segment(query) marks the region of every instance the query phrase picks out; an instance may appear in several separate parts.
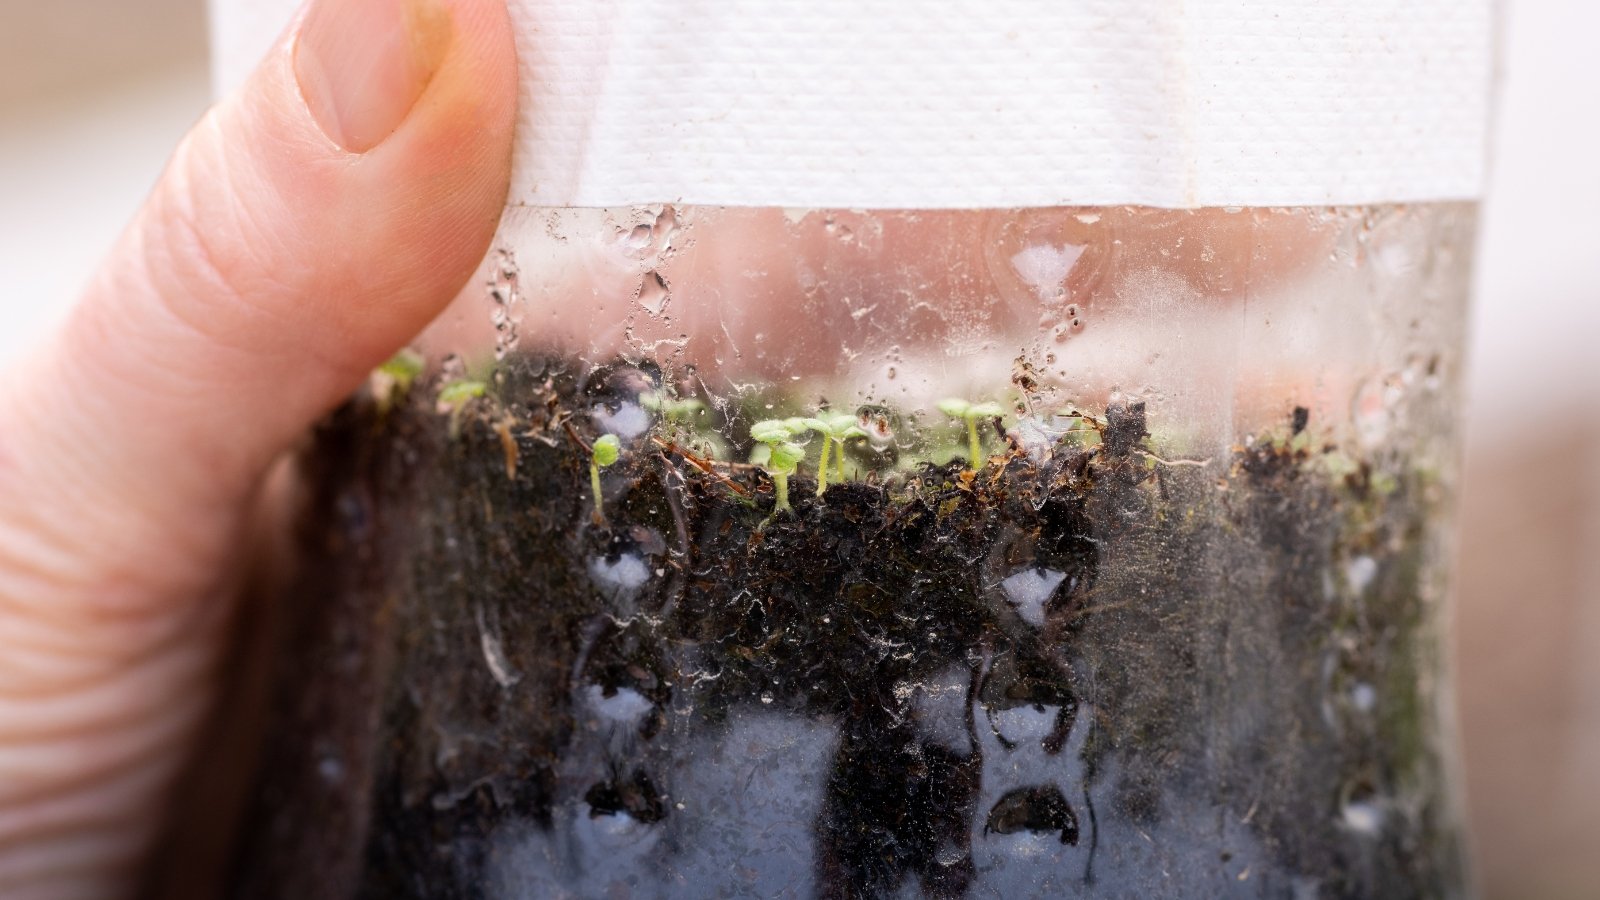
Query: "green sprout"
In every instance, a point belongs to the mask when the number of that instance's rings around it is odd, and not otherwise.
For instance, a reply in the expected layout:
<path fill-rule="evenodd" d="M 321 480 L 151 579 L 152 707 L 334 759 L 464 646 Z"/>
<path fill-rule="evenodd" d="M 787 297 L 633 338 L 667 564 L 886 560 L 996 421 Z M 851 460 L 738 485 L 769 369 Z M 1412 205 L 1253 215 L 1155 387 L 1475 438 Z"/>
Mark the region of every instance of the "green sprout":
<path fill-rule="evenodd" d="M 707 408 L 705 403 L 697 398 L 675 398 L 663 391 L 655 391 L 641 394 L 638 401 L 644 408 L 658 413 L 668 423 L 691 423 L 699 416 L 706 412 Z"/>
<path fill-rule="evenodd" d="M 403 348 L 387 361 L 379 366 L 379 371 L 393 379 L 398 386 L 407 389 L 424 368 L 425 360 L 421 353 L 411 348 Z"/>
<path fill-rule="evenodd" d="M 443 386 L 438 396 L 438 405 L 441 411 L 450 412 L 449 434 L 452 440 L 459 436 L 461 421 L 465 411 L 472 400 L 483 397 L 486 391 L 486 383 L 479 381 L 462 379 L 451 382 Z"/>
<path fill-rule="evenodd" d="M 616 435 L 608 433 L 598 438 L 592 446 L 590 467 L 591 485 L 594 497 L 595 519 L 603 522 L 603 496 L 600 477 L 600 469 L 612 465 L 618 460 L 620 453 L 620 441 Z"/>
<path fill-rule="evenodd" d="M 980 467 L 982 446 L 977 423 L 982 419 L 998 417 L 1005 411 L 997 404 L 992 402 L 975 404 L 961 399 L 951 398 L 938 402 L 937 409 L 954 419 L 966 421 L 969 450 L 968 462 L 969 468 L 976 469 Z"/>
<path fill-rule="evenodd" d="M 830 415 L 824 412 L 821 417 L 798 418 L 785 420 L 784 424 L 795 431 L 809 430 L 819 433 L 823 440 L 818 471 L 817 497 L 824 496 L 828 483 L 828 472 L 830 457 L 834 444 L 838 446 L 836 473 L 838 481 L 844 481 L 845 442 L 851 439 L 867 437 L 867 432 L 860 427 L 856 417 L 848 414 Z"/>
<path fill-rule="evenodd" d="M 373 371 L 371 381 L 373 394 L 380 414 L 387 414 L 395 399 L 408 392 L 425 367 L 425 358 L 415 350 L 406 347 Z"/>
<path fill-rule="evenodd" d="M 694 397 L 676 398 L 667 389 L 642 393 L 638 399 L 641 406 L 657 414 L 664 426 L 667 434 L 680 437 L 691 450 L 713 459 L 726 454 L 726 446 L 715 430 L 709 427 L 709 418 L 710 409 L 704 401 Z"/>
<path fill-rule="evenodd" d="M 805 447 L 793 441 L 796 431 L 803 431 L 792 426 L 799 420 L 766 420 L 755 424 L 750 431 L 752 439 L 764 446 L 757 451 L 765 450 L 765 467 L 773 479 L 776 491 L 776 502 L 774 514 L 791 508 L 788 497 L 788 477 L 795 472 L 805 453 Z"/>

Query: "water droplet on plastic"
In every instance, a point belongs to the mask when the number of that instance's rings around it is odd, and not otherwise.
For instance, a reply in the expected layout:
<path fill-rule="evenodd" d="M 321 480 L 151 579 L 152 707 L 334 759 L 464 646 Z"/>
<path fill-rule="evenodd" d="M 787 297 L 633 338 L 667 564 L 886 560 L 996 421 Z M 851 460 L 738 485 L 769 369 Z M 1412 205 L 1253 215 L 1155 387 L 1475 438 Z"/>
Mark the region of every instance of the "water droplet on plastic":
<path fill-rule="evenodd" d="M 1032 244 L 1013 254 L 1009 261 L 1012 270 L 1021 281 L 1033 289 L 1040 301 L 1065 295 L 1067 275 L 1085 250 L 1085 246 L 1068 244 L 1058 245 L 1040 243 Z"/>
<path fill-rule="evenodd" d="M 664 252 L 670 250 L 673 245 L 673 238 L 682 223 L 674 206 L 667 205 L 656 215 L 651 229 L 655 245 L 658 250 Z"/>
<path fill-rule="evenodd" d="M 670 301 L 670 284 L 657 272 L 653 270 L 644 274 L 635 296 L 636 302 L 652 316 L 660 316 Z"/>
<path fill-rule="evenodd" d="M 495 250 L 487 292 L 490 303 L 490 319 L 496 333 L 495 346 L 496 359 L 502 359 L 518 345 L 520 339 L 519 326 L 526 311 L 521 292 L 519 270 L 511 251 L 502 248 Z"/>

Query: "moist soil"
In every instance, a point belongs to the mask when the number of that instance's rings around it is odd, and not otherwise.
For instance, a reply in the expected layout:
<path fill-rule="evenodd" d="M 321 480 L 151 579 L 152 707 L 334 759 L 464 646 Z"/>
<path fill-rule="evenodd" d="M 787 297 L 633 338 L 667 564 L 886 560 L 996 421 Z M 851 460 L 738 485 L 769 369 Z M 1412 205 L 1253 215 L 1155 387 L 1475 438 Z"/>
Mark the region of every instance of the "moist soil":
<path fill-rule="evenodd" d="M 1461 867 L 1437 743 L 1438 488 L 1400 456 L 1355 460 L 1311 440 L 1317 426 L 1289 397 L 1278 432 L 1205 462 L 1159 461 L 1148 451 L 1144 406 L 1116 405 L 1095 417 L 1098 439 L 1028 456 L 985 423 L 989 460 L 855 474 L 820 497 L 809 465 L 789 480 L 793 510 L 774 513 L 773 481 L 760 468 L 710 461 L 667 424 L 624 439 L 621 460 L 601 471 L 605 504 L 595 513 L 588 458 L 600 422 L 659 381 L 655 369 L 623 363 L 595 369 L 524 355 L 504 362 L 488 393 L 451 417 L 435 408 L 436 383 L 384 400 L 358 396 L 325 423 L 302 461 L 311 499 L 298 531 L 306 565 L 289 598 L 268 747 L 235 883 L 242 897 L 336 898 L 821 896 L 1435 897 L 1459 894 Z"/>

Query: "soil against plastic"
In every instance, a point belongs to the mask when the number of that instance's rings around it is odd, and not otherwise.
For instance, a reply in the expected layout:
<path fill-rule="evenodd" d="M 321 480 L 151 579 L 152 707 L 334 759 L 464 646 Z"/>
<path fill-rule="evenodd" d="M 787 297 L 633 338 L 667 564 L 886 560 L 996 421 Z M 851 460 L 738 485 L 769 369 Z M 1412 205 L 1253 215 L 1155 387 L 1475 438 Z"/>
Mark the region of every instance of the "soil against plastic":
<path fill-rule="evenodd" d="M 659 427 L 624 440 L 622 460 L 603 470 L 604 522 L 594 516 L 587 451 L 598 412 L 617 419 L 652 373 L 614 367 L 580 378 L 526 359 L 461 417 L 458 436 L 420 388 L 388 410 L 359 398 L 330 419 L 305 461 L 315 497 L 300 530 L 309 565 L 288 605 L 294 616 L 280 668 L 272 740 L 236 882 L 245 897 L 1435 897 L 1460 893 L 1460 861 L 1436 744 L 1437 544 L 1429 479 L 1394 460 L 1341 461 L 1304 438 L 1304 410 L 1286 416 L 1282 435 L 1198 466 L 1158 463 L 1145 450 L 1142 406 L 1107 409 L 1100 442 L 1058 445 L 1042 462 L 1003 447 L 975 474 L 959 463 L 832 485 L 820 499 L 806 467 L 790 483 L 793 511 L 772 515 L 772 481 L 752 466 L 707 466 Z"/>

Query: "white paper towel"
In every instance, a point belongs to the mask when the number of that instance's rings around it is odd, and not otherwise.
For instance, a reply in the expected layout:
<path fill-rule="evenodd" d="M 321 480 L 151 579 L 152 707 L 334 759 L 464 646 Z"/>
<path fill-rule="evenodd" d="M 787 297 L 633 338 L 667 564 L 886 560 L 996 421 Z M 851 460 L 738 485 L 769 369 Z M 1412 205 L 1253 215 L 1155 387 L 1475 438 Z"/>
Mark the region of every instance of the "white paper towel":
<path fill-rule="evenodd" d="M 551 206 L 616 206 L 660 202 L 801 207 L 944 208 L 1143 204 L 1167 207 L 1348 204 L 1474 198 L 1483 184 L 1491 61 L 1490 0 L 831 0 L 509 0 L 518 33 L 522 85 L 511 203 Z M 295 0 L 212 0 L 218 89 L 240 81 L 294 12 Z"/>

